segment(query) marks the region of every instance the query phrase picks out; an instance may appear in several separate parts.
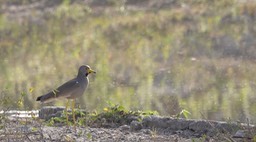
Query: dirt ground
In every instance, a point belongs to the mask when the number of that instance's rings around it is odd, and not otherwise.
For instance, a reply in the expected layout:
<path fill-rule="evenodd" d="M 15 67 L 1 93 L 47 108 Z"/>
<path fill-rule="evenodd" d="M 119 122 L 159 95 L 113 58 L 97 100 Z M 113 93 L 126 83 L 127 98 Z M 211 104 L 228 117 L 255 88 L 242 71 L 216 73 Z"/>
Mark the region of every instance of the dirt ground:
<path fill-rule="evenodd" d="M 94 141 L 113 142 L 117 141 L 132 142 L 180 142 L 192 142 L 197 141 L 201 142 L 230 141 L 230 142 L 237 141 L 253 141 L 255 129 L 255 126 L 250 126 L 250 129 L 244 126 L 230 123 L 204 120 L 196 120 L 176 119 L 167 117 L 155 116 L 150 116 L 145 118 L 141 122 L 133 121 L 129 125 L 125 125 L 111 127 L 103 127 L 67 126 L 64 124 L 51 126 L 43 120 L 38 118 L 13 118 L 1 119 L 0 141 L 11 141 L 9 142 L 23 141 L 27 142 L 34 141 L 59 141 L 65 142 L 67 141 L 71 142 L 75 141 L 80 142 Z M 240 134 L 236 134 L 239 132 L 240 130 Z"/>
<path fill-rule="evenodd" d="M 186 138 L 182 137 L 178 134 L 166 134 L 160 133 L 156 130 L 144 129 L 137 131 L 131 131 L 127 125 L 116 128 L 100 128 L 80 127 L 76 128 L 76 130 L 72 127 L 68 127 L 64 126 L 58 127 L 40 126 L 40 127 L 22 125 L 18 126 L 16 124 L 15 128 L 11 127 L 1 131 L 0 136 L 0 141 L 28 141 L 26 142 L 35 141 L 64 141 L 62 142 L 71 141 L 83 142 L 86 141 L 96 141 L 111 142 L 115 141 L 136 142 L 151 142 L 149 141 L 156 142 L 154 141 L 161 142 L 166 142 L 170 141 L 179 142 L 190 142 L 195 140 L 200 141 L 205 141 L 206 139 L 210 141 L 217 141 L 211 138 Z"/>

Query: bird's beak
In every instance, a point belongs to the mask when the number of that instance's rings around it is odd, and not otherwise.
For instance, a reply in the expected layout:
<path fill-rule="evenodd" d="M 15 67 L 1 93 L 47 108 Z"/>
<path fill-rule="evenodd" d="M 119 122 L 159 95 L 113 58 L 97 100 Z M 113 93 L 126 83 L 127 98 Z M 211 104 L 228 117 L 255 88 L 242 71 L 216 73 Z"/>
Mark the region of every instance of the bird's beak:
<path fill-rule="evenodd" d="M 95 73 L 97 72 L 91 69 L 90 70 L 89 68 L 88 73 Z"/>

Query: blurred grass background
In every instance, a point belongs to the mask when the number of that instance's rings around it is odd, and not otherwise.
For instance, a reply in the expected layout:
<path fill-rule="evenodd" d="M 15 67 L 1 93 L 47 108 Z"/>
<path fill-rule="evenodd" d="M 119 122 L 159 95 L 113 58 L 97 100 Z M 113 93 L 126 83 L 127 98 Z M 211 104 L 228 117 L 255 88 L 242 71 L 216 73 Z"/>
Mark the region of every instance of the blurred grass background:
<path fill-rule="evenodd" d="M 185 109 L 191 112 L 191 118 L 199 118 L 219 120 L 237 120 L 245 122 L 248 117 L 252 122 L 256 122 L 256 83 L 256 3 L 248 0 L 222 0 L 218 1 L 206 0 L 161 0 L 157 1 L 149 0 L 125 0 L 121 1 L 107 0 L 83 1 L 61 0 L 52 1 L 48 0 L 2 0 L 0 3 L 1 7 L 0 16 L 0 76 L 1 108 L 40 109 L 40 104 L 35 101 L 36 97 L 46 93 L 75 76 L 80 65 L 87 64 L 97 71 L 96 75 L 89 76 L 91 83 L 83 98 L 79 99 L 79 105 L 89 110 L 102 110 L 109 102 L 122 105 L 130 110 L 156 110 L 162 115 L 174 115 Z M 57 101 L 55 105 L 63 105 L 63 101 Z M 21 96 L 24 103 L 19 104 Z"/>

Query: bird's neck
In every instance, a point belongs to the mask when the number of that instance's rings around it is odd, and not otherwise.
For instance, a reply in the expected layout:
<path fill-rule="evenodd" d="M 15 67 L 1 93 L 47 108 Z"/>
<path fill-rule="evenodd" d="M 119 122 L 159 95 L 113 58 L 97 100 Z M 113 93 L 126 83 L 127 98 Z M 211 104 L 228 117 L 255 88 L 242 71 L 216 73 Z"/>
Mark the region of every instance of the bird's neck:
<path fill-rule="evenodd" d="M 85 74 L 78 73 L 77 77 L 79 80 L 83 80 L 87 78 L 88 74 L 84 75 Z"/>

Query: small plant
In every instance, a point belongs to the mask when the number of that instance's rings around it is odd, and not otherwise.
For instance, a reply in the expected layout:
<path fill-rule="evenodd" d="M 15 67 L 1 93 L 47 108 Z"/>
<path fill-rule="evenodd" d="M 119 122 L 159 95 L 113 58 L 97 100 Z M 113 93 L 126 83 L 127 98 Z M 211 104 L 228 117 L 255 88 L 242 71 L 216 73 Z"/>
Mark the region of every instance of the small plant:
<path fill-rule="evenodd" d="M 183 118 L 188 119 L 189 115 L 190 115 L 192 114 L 188 111 L 184 109 L 182 109 L 181 112 L 176 115 L 176 119 L 177 118 L 185 117 Z"/>
<path fill-rule="evenodd" d="M 37 132 L 38 130 L 38 128 L 36 127 L 32 127 L 31 130 L 33 132 Z"/>
<path fill-rule="evenodd" d="M 151 136 L 154 138 L 157 136 L 157 129 L 153 127 L 152 130 Z"/>
<path fill-rule="evenodd" d="M 92 140 L 92 134 L 90 132 L 86 134 L 88 140 Z"/>
<path fill-rule="evenodd" d="M 20 95 L 20 97 L 17 102 L 18 108 L 24 108 L 24 98 L 26 95 L 26 93 L 25 92 L 21 92 Z"/>
<path fill-rule="evenodd" d="M 205 135 L 201 135 L 203 136 L 199 138 L 192 138 L 192 142 L 203 142 L 207 141 L 207 135 L 203 134 Z"/>

